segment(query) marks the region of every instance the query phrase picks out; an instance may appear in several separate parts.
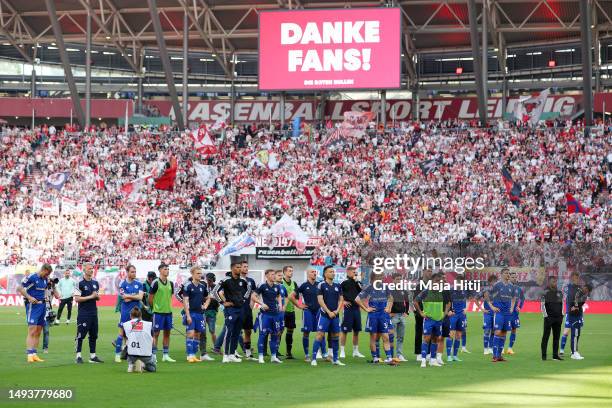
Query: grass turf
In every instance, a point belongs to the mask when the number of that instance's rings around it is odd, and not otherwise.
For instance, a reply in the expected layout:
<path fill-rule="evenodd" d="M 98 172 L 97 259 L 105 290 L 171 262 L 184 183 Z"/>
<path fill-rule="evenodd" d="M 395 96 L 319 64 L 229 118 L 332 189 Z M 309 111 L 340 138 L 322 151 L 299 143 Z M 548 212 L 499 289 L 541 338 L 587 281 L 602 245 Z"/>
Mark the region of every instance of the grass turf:
<path fill-rule="evenodd" d="M 404 407 L 408 406 L 463 407 L 480 407 L 493 404 L 521 407 L 612 407 L 612 354 L 609 347 L 612 334 L 612 315 L 587 315 L 580 346 L 584 361 L 569 360 L 569 343 L 565 362 L 540 361 L 540 345 L 542 316 L 524 313 L 514 349 L 517 355 L 507 357 L 508 363 L 492 364 L 489 356 L 483 356 L 481 314 L 468 313 L 468 348 L 473 354 L 460 354 L 461 362 L 448 363 L 443 367 L 420 368 L 413 358 L 414 319 L 410 316 L 404 349 L 410 361 L 396 367 L 368 364 L 365 359 L 350 358 L 351 346 L 347 347 L 346 367 L 333 367 L 328 363 L 321 363 L 314 369 L 303 361 L 299 316 L 294 345 L 296 360 L 277 365 L 248 362 L 221 365 L 219 355 L 214 362 L 186 364 L 183 337 L 173 332 L 170 350 L 177 363 L 159 363 L 156 374 L 126 374 L 126 363 L 113 363 L 114 350 L 110 344 L 116 337 L 118 316 L 111 308 L 100 308 L 100 332 L 98 342 L 98 354 L 106 364 L 74 364 L 75 324 L 51 327 L 49 354 L 39 354 L 47 362 L 27 365 L 25 355 L 25 328 L 23 308 L 7 307 L 0 309 L 0 387 L 6 395 L 6 388 L 74 388 L 75 400 L 59 402 L 35 401 L 9 402 L 3 395 L 0 405 L 26 407 L 31 406 L 94 407 L 191 407 L 195 406 L 290 407 L 298 408 L 328 406 L 341 407 Z M 366 335 L 360 335 L 360 351 L 369 357 Z M 87 339 L 83 347 L 83 356 L 88 357 Z M 222 321 L 219 313 L 217 332 L 221 331 Z M 177 311 L 174 316 L 175 324 L 180 324 Z M 281 352 L 285 352 L 284 337 Z"/>

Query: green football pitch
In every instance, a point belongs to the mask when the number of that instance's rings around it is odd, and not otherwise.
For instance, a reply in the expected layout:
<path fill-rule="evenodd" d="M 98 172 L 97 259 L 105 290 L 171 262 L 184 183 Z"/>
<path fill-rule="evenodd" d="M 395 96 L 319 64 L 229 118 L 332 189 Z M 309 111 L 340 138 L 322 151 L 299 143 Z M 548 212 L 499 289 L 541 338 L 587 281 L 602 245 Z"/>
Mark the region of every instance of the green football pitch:
<path fill-rule="evenodd" d="M 482 407 L 491 405 L 525 407 L 612 407 L 612 315 L 587 315 L 581 341 L 582 361 L 570 360 L 568 355 L 565 361 L 541 361 L 539 347 L 542 328 L 542 316 L 535 314 L 522 314 L 522 325 L 514 348 L 516 355 L 507 357 L 508 363 L 493 364 L 483 353 L 481 321 L 481 314 L 468 314 L 468 348 L 472 354 L 460 354 L 461 362 L 448 363 L 443 367 L 420 368 L 413 358 L 414 319 L 410 316 L 404 349 L 411 360 L 396 367 L 370 364 L 361 359 L 345 358 L 346 367 L 337 367 L 325 362 L 313 368 L 304 362 L 300 334 L 294 339 L 294 353 L 298 359 L 277 365 L 244 361 L 240 364 L 221 364 L 218 355 L 216 361 L 188 364 L 185 360 L 183 336 L 173 333 L 171 341 L 171 355 L 179 361 L 175 363 L 158 363 L 158 373 L 127 374 L 126 363 L 114 363 L 111 343 L 116 337 L 118 315 L 109 308 L 101 308 L 98 354 L 106 363 L 75 365 L 74 360 L 75 324 L 52 327 L 49 354 L 38 354 L 47 361 L 28 365 L 25 360 L 25 328 L 23 308 L 0 308 L 0 384 L 3 394 L 0 405 L 20 407 L 199 407 L 345 407 Z M 6 398 L 7 388 L 73 388 L 74 400 L 58 402 L 36 401 L 32 402 L 10 401 Z M 369 357 L 366 335 L 361 334 L 360 351 Z M 88 346 L 85 340 L 83 356 L 88 356 Z M 217 331 L 221 329 L 222 321 L 219 315 Z M 180 324 L 177 310 L 174 322 Z"/>

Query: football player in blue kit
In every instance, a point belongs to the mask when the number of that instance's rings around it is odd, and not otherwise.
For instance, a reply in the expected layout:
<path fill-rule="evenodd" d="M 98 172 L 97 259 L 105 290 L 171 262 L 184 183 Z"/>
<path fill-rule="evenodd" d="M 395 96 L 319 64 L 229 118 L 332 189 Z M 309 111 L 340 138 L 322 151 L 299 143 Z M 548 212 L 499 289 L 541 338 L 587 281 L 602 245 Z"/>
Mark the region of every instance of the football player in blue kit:
<path fill-rule="evenodd" d="M 494 337 L 493 322 L 493 312 L 490 307 L 489 303 L 485 301 L 484 296 L 487 290 L 491 288 L 497 281 L 497 275 L 490 275 L 487 280 L 487 284 L 481 293 L 480 299 L 482 302 L 481 307 L 483 310 L 483 335 L 484 355 L 493 354 L 493 341 Z"/>
<path fill-rule="evenodd" d="M 199 339 L 201 334 L 205 329 L 204 311 L 208 306 L 210 299 L 207 286 L 201 282 L 202 268 L 195 266 L 190 269 L 191 275 L 191 281 L 186 282 L 183 287 L 183 296 L 184 310 L 183 323 L 186 328 L 186 342 L 187 362 L 194 363 L 201 361 L 196 357 L 199 347 Z"/>
<path fill-rule="evenodd" d="M 307 269 L 307 280 L 298 287 L 296 292 L 291 293 L 289 299 L 297 307 L 302 310 L 303 315 L 302 320 L 303 325 L 302 330 L 303 335 L 302 340 L 303 348 L 306 362 L 311 362 L 311 357 L 309 353 L 309 336 L 311 332 L 316 332 L 318 319 L 320 310 L 320 306 L 318 302 L 318 286 L 319 282 L 316 281 L 317 273 L 316 269 Z M 301 295 L 302 303 L 298 302 Z"/>
<path fill-rule="evenodd" d="M 485 292 L 485 300 L 489 305 L 494 314 L 493 319 L 493 326 L 495 331 L 495 335 L 493 345 L 493 362 L 502 362 L 506 361 L 501 355 L 505 343 L 507 331 L 511 330 L 512 311 L 514 310 L 516 301 L 514 285 L 510 281 L 510 273 L 508 268 L 503 268 L 501 272 L 502 281 L 499 281 Z"/>
<path fill-rule="evenodd" d="M 467 320 L 465 312 L 468 299 L 474 295 L 471 291 L 462 289 L 450 289 L 451 303 L 451 308 L 454 313 L 450 315 L 450 336 L 446 341 L 447 361 L 461 361 L 457 356 L 458 351 L 462 340 L 463 333 L 465 329 Z M 458 274 L 455 279 L 460 281 L 465 280 L 465 274 Z"/>
<path fill-rule="evenodd" d="M 380 358 L 376 347 L 378 339 L 382 338 L 384 348 L 386 356 L 385 363 L 390 364 L 393 362 L 389 336 L 390 324 L 390 318 L 389 314 L 393 303 L 393 298 L 390 291 L 386 288 L 382 288 L 382 275 L 372 272 L 370 276 L 370 284 L 363 289 L 355 299 L 355 301 L 364 311 L 368 313 L 366 324 L 366 329 L 370 334 L 370 348 L 373 359 L 373 363 L 378 363 Z M 368 303 L 366 307 L 365 300 Z M 380 286 L 377 290 L 376 286 Z"/>
<path fill-rule="evenodd" d="M 265 282 L 258 287 L 252 297 L 260 306 L 260 312 L 257 318 L 258 329 L 259 333 L 258 342 L 259 363 L 264 365 L 264 351 L 268 337 L 270 340 L 271 363 L 282 363 L 277 355 L 279 344 L 279 337 L 276 335 L 280 332 L 279 315 L 283 306 L 282 302 L 281 287 L 283 286 L 276 283 L 276 271 L 268 268 L 265 272 Z"/>
<path fill-rule="evenodd" d="M 48 264 L 44 264 L 38 273 L 32 274 L 26 277 L 18 287 L 17 290 L 25 299 L 26 314 L 26 322 L 28 325 L 28 332 L 26 341 L 27 353 L 27 363 L 40 362 L 45 361 L 38 357 L 36 349 L 39 343 L 40 335 L 46 323 L 45 318 L 46 314 L 45 295 L 48 285 L 48 278 L 52 271 L 52 267 Z"/>
<path fill-rule="evenodd" d="M 289 302 L 288 297 L 288 293 L 286 288 L 283 284 L 284 275 L 282 270 L 275 270 L 275 283 L 280 286 L 280 291 L 282 303 L 281 304 L 281 308 L 277 311 L 278 327 L 278 331 L 273 335 L 277 337 L 277 358 L 282 355 L 278 350 L 280 346 L 282 334 L 284 330 L 285 326 L 285 311 L 287 303 Z"/>
<path fill-rule="evenodd" d="M 510 355 L 514 355 L 513 347 L 515 343 L 518 328 L 520 328 L 520 310 L 523 306 L 525 301 L 525 297 L 523 289 L 518 284 L 518 274 L 512 271 L 510 279 L 515 288 L 515 292 L 516 302 L 514 309 L 512 312 L 511 331 L 508 348 L 506 354 Z"/>
<path fill-rule="evenodd" d="M 317 333 L 313 349 L 313 357 L 315 356 L 325 341 L 325 333 L 330 333 L 332 340 L 333 359 L 332 364 L 341 366 L 346 365 L 338 359 L 339 345 L 340 320 L 339 314 L 343 306 L 343 298 L 341 286 L 334 282 L 335 272 L 334 268 L 329 265 L 324 267 L 323 272 L 324 281 L 318 285 L 317 299 L 320 306 L 320 312 L 317 324 Z M 312 358 L 311 365 L 316 366 L 317 362 L 315 358 Z"/>
<path fill-rule="evenodd" d="M 121 351 L 124 337 L 123 324 L 124 323 L 131 320 L 131 310 L 135 307 L 140 305 L 140 301 L 143 299 L 144 291 L 142 283 L 136 279 L 136 268 L 132 265 L 128 265 L 126 269 L 127 273 L 127 278 L 120 284 L 119 293 L 122 300 L 121 305 L 121 313 L 120 320 L 118 324 L 119 329 L 119 333 L 115 343 L 115 362 L 120 363 L 121 361 Z"/>

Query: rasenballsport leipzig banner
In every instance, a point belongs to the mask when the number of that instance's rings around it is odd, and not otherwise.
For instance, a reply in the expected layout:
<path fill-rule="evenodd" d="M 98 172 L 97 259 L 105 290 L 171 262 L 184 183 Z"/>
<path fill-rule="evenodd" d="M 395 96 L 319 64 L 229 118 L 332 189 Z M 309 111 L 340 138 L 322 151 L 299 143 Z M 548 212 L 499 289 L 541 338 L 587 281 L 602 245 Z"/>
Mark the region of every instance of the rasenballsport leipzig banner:
<path fill-rule="evenodd" d="M 401 16 L 399 8 L 356 8 L 352 9 L 301 10 L 281 11 L 263 11 L 259 13 L 259 89 L 264 90 L 314 90 L 347 89 L 400 88 L 401 60 Z"/>

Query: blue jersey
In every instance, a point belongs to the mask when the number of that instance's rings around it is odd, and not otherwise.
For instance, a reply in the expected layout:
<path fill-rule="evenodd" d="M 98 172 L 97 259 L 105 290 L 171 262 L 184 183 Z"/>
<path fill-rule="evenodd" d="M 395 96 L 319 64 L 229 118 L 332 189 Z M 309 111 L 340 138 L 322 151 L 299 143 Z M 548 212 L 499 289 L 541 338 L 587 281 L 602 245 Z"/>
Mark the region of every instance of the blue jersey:
<path fill-rule="evenodd" d="M 274 313 L 278 312 L 278 296 L 281 295 L 281 289 L 282 285 L 274 284 L 270 285 L 267 283 L 263 283 L 255 290 L 261 297 L 264 303 L 269 308 L 266 312 L 262 310 L 263 313 Z"/>
<path fill-rule="evenodd" d="M 390 290 L 386 289 L 379 290 L 374 288 L 374 287 L 371 283 L 359 293 L 358 297 L 363 300 L 368 299 L 369 306 L 375 309 L 374 312 L 384 312 L 387 305 L 388 299 L 390 295 Z"/>
<path fill-rule="evenodd" d="M 515 296 L 515 287 L 511 282 L 505 283 L 503 281 L 499 281 L 488 291 L 489 297 L 495 307 L 499 308 L 501 313 L 505 313 L 508 314 L 512 312 L 511 308 L 512 300 Z"/>
<path fill-rule="evenodd" d="M 467 299 L 471 296 L 471 292 L 467 290 L 450 290 L 450 293 L 452 305 L 452 309 L 454 313 L 459 314 L 464 313 L 467 306 Z"/>
<path fill-rule="evenodd" d="M 515 289 L 515 293 L 516 303 L 514 312 L 519 312 L 520 310 L 523 306 L 525 301 L 525 297 L 523 288 L 517 285 L 514 285 Z"/>
<path fill-rule="evenodd" d="M 188 297 L 189 303 L 189 312 L 203 313 L 202 305 L 204 304 L 205 300 L 208 296 L 208 291 L 206 286 L 200 282 L 197 285 L 192 282 L 187 282 L 183 288 L 183 297 Z"/>
<path fill-rule="evenodd" d="M 300 285 L 297 289 L 297 293 L 302 295 L 304 304 L 314 313 L 318 312 L 320 306 L 317 299 L 318 289 L 318 282 L 312 283 L 307 281 Z"/>
<path fill-rule="evenodd" d="M 25 289 L 28 295 L 39 301 L 44 302 L 45 298 L 45 292 L 47 288 L 48 282 L 47 278 L 42 278 L 38 273 L 34 273 L 23 279 L 21 286 Z"/>
<path fill-rule="evenodd" d="M 90 296 L 94 292 L 99 291 L 99 285 L 97 281 L 93 280 L 86 280 L 84 279 L 79 282 L 78 287 L 76 293 L 78 296 L 85 297 Z M 79 303 L 78 310 L 78 317 L 89 317 L 97 315 L 97 305 L 95 299 L 92 299 Z"/>
<path fill-rule="evenodd" d="M 280 290 L 281 298 L 283 306 L 286 306 L 287 302 L 288 294 L 286 287 L 282 284 L 278 284 L 276 285 L 280 286 Z"/>
<path fill-rule="evenodd" d="M 576 294 L 579 288 L 579 286 L 572 283 L 569 283 L 565 288 L 564 293 L 565 291 L 565 314 L 569 314 L 570 312 L 571 307 L 574 306 L 574 305 Z"/>
<path fill-rule="evenodd" d="M 342 295 L 342 290 L 339 284 L 334 282 L 331 284 L 326 283 L 328 282 L 322 281 L 318 286 L 318 290 L 317 295 L 322 295 L 324 303 L 329 311 L 334 311 L 338 309 L 340 298 Z M 322 309 L 320 313 L 327 315 Z"/>
<path fill-rule="evenodd" d="M 141 291 L 143 291 L 143 287 L 142 283 L 137 280 L 133 280 L 132 282 L 128 282 L 128 280 L 124 280 L 121 284 L 118 292 L 122 295 L 137 295 Z M 134 300 L 128 301 L 122 300 L 121 305 L 121 310 L 122 314 L 130 312 L 132 309 L 140 304 L 140 300 Z"/>

